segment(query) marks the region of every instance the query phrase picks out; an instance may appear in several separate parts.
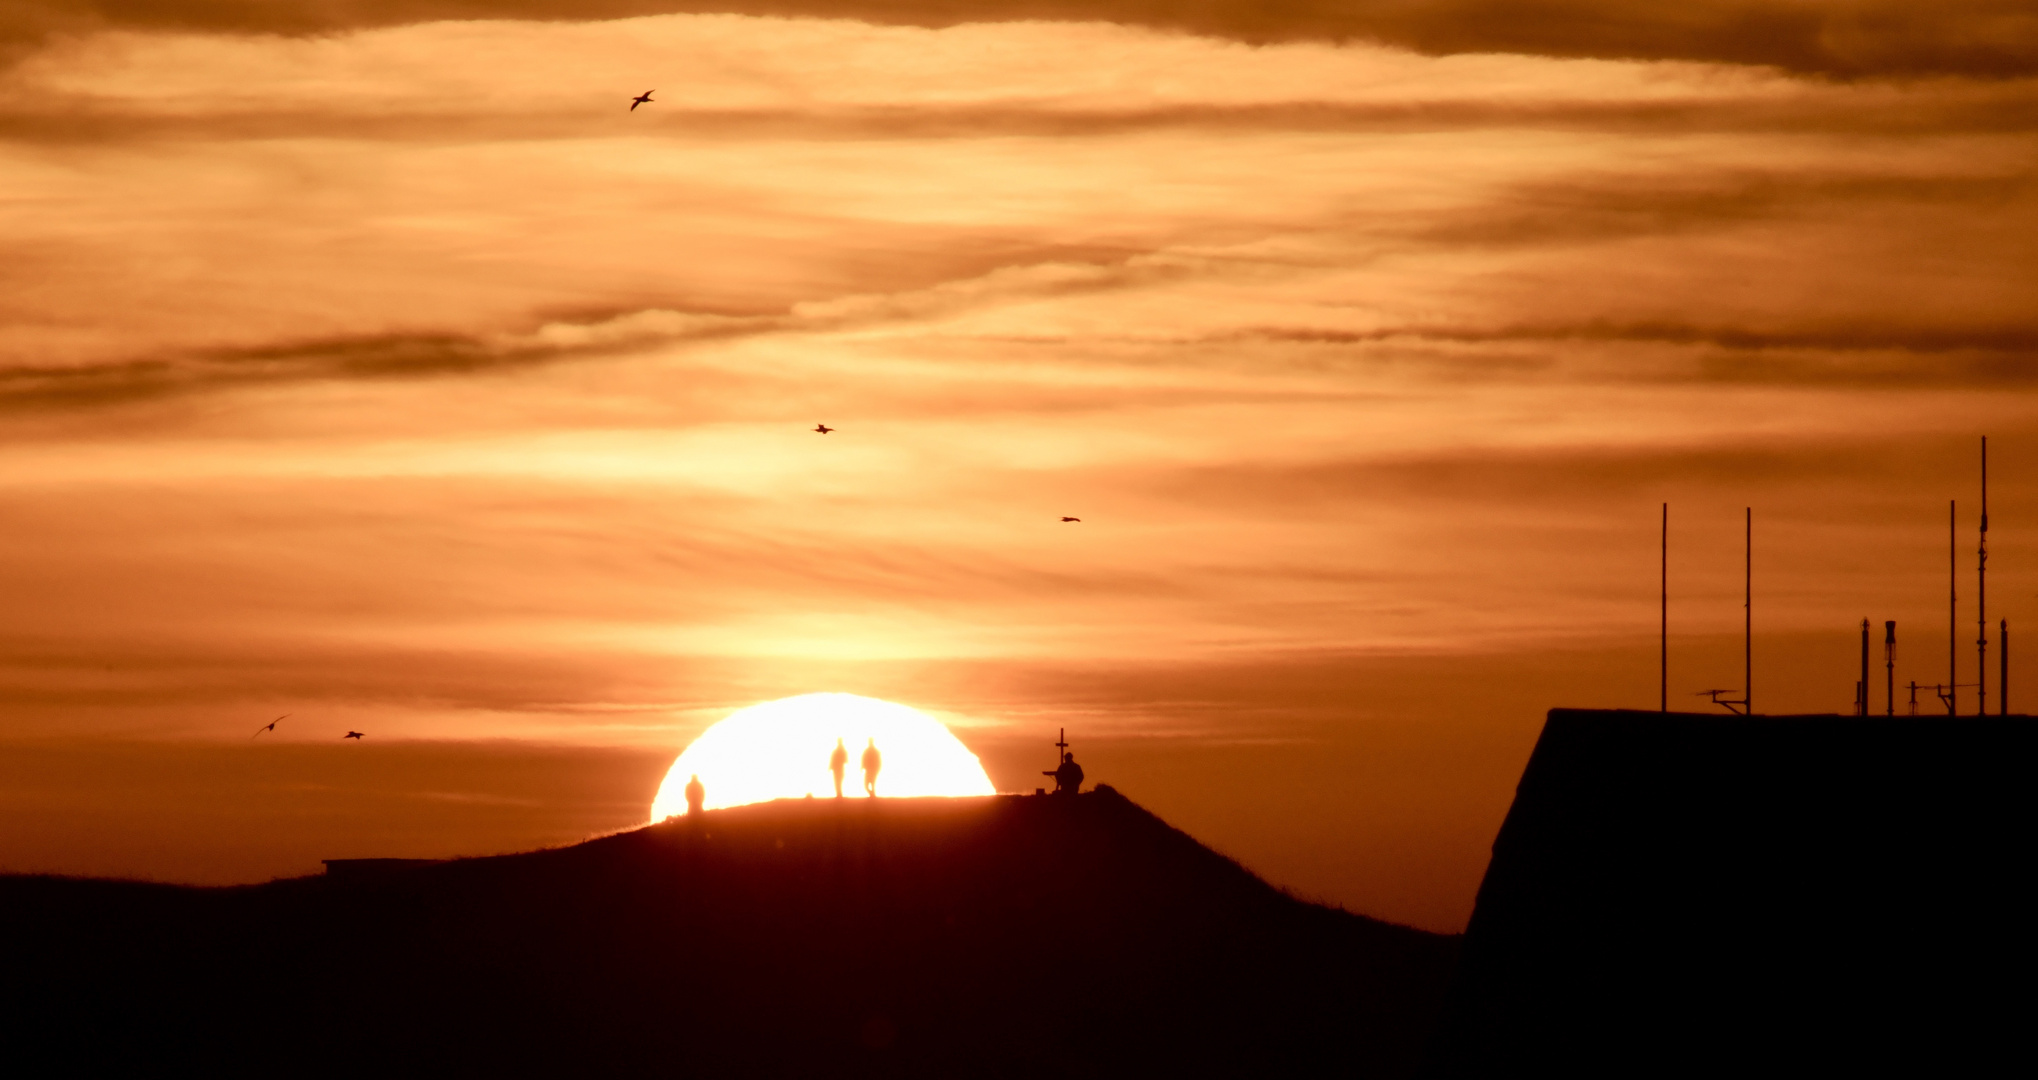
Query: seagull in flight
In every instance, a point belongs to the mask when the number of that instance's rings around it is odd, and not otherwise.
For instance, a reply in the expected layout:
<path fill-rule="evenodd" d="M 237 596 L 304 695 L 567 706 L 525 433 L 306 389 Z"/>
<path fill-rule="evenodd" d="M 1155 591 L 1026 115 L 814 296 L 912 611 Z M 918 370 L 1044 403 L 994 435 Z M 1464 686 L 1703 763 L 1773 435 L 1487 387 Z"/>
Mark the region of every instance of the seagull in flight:
<path fill-rule="evenodd" d="M 812 430 L 825 435 L 836 429 L 830 427 L 823 423 L 818 425 Z"/>
<path fill-rule="evenodd" d="M 633 112 L 638 105 L 649 103 L 653 100 L 651 95 L 656 91 L 647 91 L 642 94 L 632 99 L 632 103 L 629 110 Z"/>
<path fill-rule="evenodd" d="M 276 725 L 282 719 L 288 718 L 291 714 L 285 714 L 276 718 L 257 730 L 251 738 L 257 737 L 264 732 L 273 732 Z"/>
<path fill-rule="evenodd" d="M 1064 523 L 1078 523 L 1082 520 L 1078 517 L 1068 516 L 1061 516 L 1060 521 Z"/>
<path fill-rule="evenodd" d="M 358 740 L 363 737 L 363 733 L 350 730 L 347 734 L 343 736 L 343 739 L 351 739 Z"/>

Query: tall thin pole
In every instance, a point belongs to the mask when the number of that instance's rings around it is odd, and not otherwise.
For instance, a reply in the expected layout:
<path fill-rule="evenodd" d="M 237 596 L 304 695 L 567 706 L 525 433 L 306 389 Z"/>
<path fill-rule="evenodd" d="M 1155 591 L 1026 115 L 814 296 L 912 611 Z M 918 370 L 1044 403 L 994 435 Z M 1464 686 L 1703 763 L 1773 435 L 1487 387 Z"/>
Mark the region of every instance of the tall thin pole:
<path fill-rule="evenodd" d="M 1894 620 L 1885 620 L 1886 710 L 1886 716 L 1894 717 L 1894 656 L 1896 640 L 1895 630 L 1896 624 Z"/>
<path fill-rule="evenodd" d="M 1743 708 L 1746 715 L 1752 715 L 1752 506 L 1746 509 L 1744 583 L 1744 691 Z"/>
<path fill-rule="evenodd" d="M 1985 579 L 1987 555 L 1986 543 L 1988 530 L 1987 495 L 1987 440 L 1984 435 L 1981 439 L 1981 461 L 1982 503 L 1980 521 L 1977 572 L 1978 585 L 1977 606 L 1978 617 L 1977 716 L 1986 716 L 1986 656 L 1988 641 L 1986 631 Z"/>
<path fill-rule="evenodd" d="M 1870 620 L 1864 617 L 1861 625 L 1860 678 L 1857 684 L 1857 715 L 1864 718 L 1869 715 L 1869 697 L 1870 631 Z"/>
<path fill-rule="evenodd" d="M 1999 635 L 1999 661 L 2000 665 L 1999 686 L 1999 715 L 2009 716 L 2007 697 L 2009 666 L 2008 656 L 2009 638 L 2006 618 L 2000 622 Z"/>
<path fill-rule="evenodd" d="M 1949 670 L 1946 702 L 1950 715 L 1957 715 L 1957 561 L 1956 516 L 1957 500 L 1949 500 Z"/>
<path fill-rule="evenodd" d="M 1659 657 L 1659 711 L 1667 716 L 1667 543 L 1668 505 L 1666 501 L 1662 507 L 1661 550 L 1661 577 Z"/>

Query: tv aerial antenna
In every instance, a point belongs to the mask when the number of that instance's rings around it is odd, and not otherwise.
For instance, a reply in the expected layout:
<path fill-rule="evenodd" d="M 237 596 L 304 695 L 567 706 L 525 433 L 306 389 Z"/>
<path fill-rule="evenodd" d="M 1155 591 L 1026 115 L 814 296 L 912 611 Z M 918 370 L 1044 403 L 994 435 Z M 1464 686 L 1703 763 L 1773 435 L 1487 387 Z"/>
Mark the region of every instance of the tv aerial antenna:
<path fill-rule="evenodd" d="M 1751 714 L 1752 688 L 1752 507 L 1747 507 L 1744 520 L 1744 684 L 1738 699 L 1721 698 L 1722 694 L 1735 693 L 1733 689 L 1711 689 L 1696 691 L 1694 695 L 1706 697 L 1714 704 L 1738 715 Z M 1660 708 L 1667 716 L 1668 594 L 1668 502 L 1662 505 L 1660 609 L 1659 680 Z"/>
<path fill-rule="evenodd" d="M 1737 692 L 1734 688 L 1726 689 L 1710 689 L 1695 692 L 1693 696 L 1704 696 L 1709 698 L 1713 704 L 1726 708 L 1731 712 L 1737 714 L 1745 714 L 1745 701 L 1736 699 L 1721 699 L 1718 695 Z"/>
<path fill-rule="evenodd" d="M 1722 699 L 1718 695 L 1734 691 L 1722 689 L 1699 691 L 1695 696 L 1708 696 L 1714 704 L 1740 715 L 1751 715 L 1752 708 L 1752 506 L 1746 509 L 1745 524 L 1744 585 L 1744 684 L 1740 691 L 1742 695 L 1740 699 Z"/>

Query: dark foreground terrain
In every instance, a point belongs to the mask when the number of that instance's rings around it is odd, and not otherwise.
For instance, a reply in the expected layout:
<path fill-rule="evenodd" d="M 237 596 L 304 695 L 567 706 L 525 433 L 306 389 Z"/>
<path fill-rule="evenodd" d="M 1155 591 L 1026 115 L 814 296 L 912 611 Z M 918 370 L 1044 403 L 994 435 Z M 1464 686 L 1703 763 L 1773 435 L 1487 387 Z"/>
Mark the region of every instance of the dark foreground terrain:
<path fill-rule="evenodd" d="M 1439 1076 L 1883 1075 L 1974 1076 L 2032 1072 L 2027 974 L 2038 960 L 2033 933 L 2033 843 L 2038 840 L 2038 726 L 2029 717 L 1765 717 L 1553 710 L 1500 832 L 1465 940 L 1463 962 L 1429 1072 Z"/>
<path fill-rule="evenodd" d="M 1109 790 L 1076 797 L 784 802 L 720 811 L 558 850 L 409 867 L 352 867 L 324 876 L 226 890 L 34 877 L 0 878 L 0 1052 L 14 1075 L 184 1073 L 723 1076 L 1055 1077 L 1409 1075 L 1418 1066 L 1452 972 L 1457 941 L 1295 901 Z"/>

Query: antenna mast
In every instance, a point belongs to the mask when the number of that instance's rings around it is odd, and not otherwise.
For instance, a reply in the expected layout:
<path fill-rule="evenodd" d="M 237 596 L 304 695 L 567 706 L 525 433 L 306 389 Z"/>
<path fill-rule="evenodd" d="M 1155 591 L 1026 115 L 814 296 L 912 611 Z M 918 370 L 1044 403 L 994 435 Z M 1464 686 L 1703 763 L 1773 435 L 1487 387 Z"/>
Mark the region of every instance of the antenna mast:
<path fill-rule="evenodd" d="M 1977 573 L 1978 585 L 1977 610 L 1978 617 L 1977 716 L 1986 716 L 1986 656 L 1988 644 L 1985 609 L 1985 579 L 1987 555 L 1986 545 L 1988 528 L 1987 497 L 1987 439 L 1984 435 L 1981 439 L 1981 484 L 1982 503 L 1980 520 Z"/>
<path fill-rule="evenodd" d="M 1662 507 L 1660 643 L 1659 670 L 1659 706 L 1661 713 L 1667 715 L 1667 540 L 1668 506 L 1666 501 Z"/>
<path fill-rule="evenodd" d="M 1885 626 L 1886 705 L 1886 716 L 1894 717 L 1894 658 L 1896 646 L 1896 621 L 1886 619 Z"/>
<path fill-rule="evenodd" d="M 1944 698 L 1950 715 L 1957 715 L 1957 601 L 1956 514 L 1957 500 L 1949 500 L 1949 667 L 1947 692 Z"/>
<path fill-rule="evenodd" d="M 1708 696 L 1713 703 L 1740 715 L 1752 715 L 1752 506 L 1746 509 L 1746 544 L 1744 574 L 1744 685 L 1741 699 L 1720 699 L 1717 694 L 1731 691 L 1725 689 L 1698 691 L 1698 696 Z"/>

